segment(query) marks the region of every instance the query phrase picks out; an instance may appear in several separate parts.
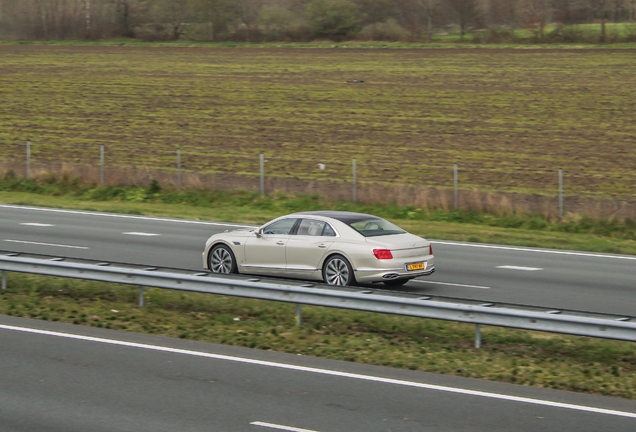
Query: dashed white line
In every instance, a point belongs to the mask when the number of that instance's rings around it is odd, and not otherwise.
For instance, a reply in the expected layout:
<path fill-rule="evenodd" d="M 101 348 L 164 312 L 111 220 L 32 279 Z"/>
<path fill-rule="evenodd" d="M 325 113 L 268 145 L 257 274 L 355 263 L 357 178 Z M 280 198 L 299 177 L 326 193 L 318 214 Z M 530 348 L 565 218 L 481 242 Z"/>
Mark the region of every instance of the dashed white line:
<path fill-rule="evenodd" d="M 94 212 L 58 209 L 34 207 L 29 207 L 13 205 L 0 205 L 0 208 L 4 208 L 24 210 L 29 210 L 46 212 L 74 214 L 118 218 L 122 218 L 144 220 L 164 222 L 169 222 L 189 224 L 195 224 L 221 226 L 235 227 L 238 228 L 254 228 L 257 226 L 238 224 L 213 222 L 193 220 L 164 218 L 158 217 L 151 217 L 141 216 L 110 213 Z"/>
<path fill-rule="evenodd" d="M 471 243 L 451 242 L 434 240 L 430 240 L 431 243 L 436 244 L 455 246 L 460 246 L 480 248 L 498 249 L 505 250 L 519 251 L 539 253 L 545 253 L 577 256 L 601 258 L 621 259 L 628 260 L 636 260 L 636 256 L 617 255 L 599 254 L 583 252 L 569 251 L 564 251 L 560 250 L 531 248 L 515 247 Z"/>
<path fill-rule="evenodd" d="M 56 226 L 52 224 L 36 223 L 20 223 L 19 225 L 27 226 L 44 227 L 51 227 Z"/>
<path fill-rule="evenodd" d="M 73 339 L 113 345 L 130 347 L 220 360 L 284 369 L 366 381 L 440 391 L 471 396 L 490 398 L 573 410 L 636 419 L 636 412 L 621 411 L 609 409 L 524 397 L 453 387 L 367 375 L 310 367 L 224 355 L 181 349 L 109 339 L 21 327 L 0 324 L 0 329 Z"/>
<path fill-rule="evenodd" d="M 126 235 L 143 236 L 160 236 L 161 234 L 152 233 L 140 232 L 123 232 L 122 234 Z"/>
<path fill-rule="evenodd" d="M 485 289 L 490 289 L 490 287 L 482 286 L 471 285 L 452 283 L 439 282 L 435 281 L 419 280 L 413 280 L 413 282 L 425 283 L 430 284 L 435 284 L 453 286 L 470 288 Z"/>
<path fill-rule="evenodd" d="M 543 270 L 543 268 L 531 267 L 516 266 L 508 265 L 505 265 L 501 266 L 496 266 L 496 268 L 503 269 L 515 270 L 526 271 L 538 271 Z"/>
<path fill-rule="evenodd" d="M 249 423 L 252 425 L 265 427 L 282 430 L 293 432 L 317 432 L 317 431 L 306 429 L 288 426 L 279 425 L 275 424 L 257 421 Z"/>
<path fill-rule="evenodd" d="M 44 246 L 59 247 L 65 248 L 82 249 L 89 249 L 89 247 L 88 247 L 69 245 L 54 244 L 46 243 L 34 242 L 17 240 L 5 239 L 3 241 L 7 242 L 18 243 L 36 245 Z"/>

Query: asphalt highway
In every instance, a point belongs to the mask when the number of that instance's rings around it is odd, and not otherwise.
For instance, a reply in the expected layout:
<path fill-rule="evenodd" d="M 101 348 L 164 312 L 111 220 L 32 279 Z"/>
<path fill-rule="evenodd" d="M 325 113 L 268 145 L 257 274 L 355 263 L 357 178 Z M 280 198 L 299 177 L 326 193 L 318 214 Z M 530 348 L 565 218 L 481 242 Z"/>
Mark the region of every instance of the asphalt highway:
<path fill-rule="evenodd" d="M 437 270 L 432 276 L 411 281 L 399 290 L 460 298 L 607 313 L 621 315 L 635 315 L 636 275 L 636 257 L 608 254 L 450 242 L 432 240 Z M 79 211 L 0 205 L 0 250 L 35 253 L 65 257 L 87 258 L 108 261 L 197 270 L 203 269 L 201 255 L 205 241 L 212 234 L 246 226 L 216 222 L 185 220 Z"/>
<path fill-rule="evenodd" d="M 20 318 L 0 316 L 0 431 L 5 432 L 205 432 L 254 432 L 279 430 L 297 432 L 422 432 L 496 432 L 500 431 L 529 432 L 597 431 L 630 432 L 636 430 L 636 401 L 469 379 L 256 350 Z"/>

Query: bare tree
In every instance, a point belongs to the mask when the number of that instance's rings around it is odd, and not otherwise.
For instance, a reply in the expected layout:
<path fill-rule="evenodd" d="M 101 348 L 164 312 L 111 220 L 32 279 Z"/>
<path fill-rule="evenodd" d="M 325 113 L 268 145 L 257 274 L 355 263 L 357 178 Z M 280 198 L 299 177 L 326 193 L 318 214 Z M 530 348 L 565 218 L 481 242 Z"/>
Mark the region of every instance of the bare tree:
<path fill-rule="evenodd" d="M 157 21 L 166 25 L 169 27 L 170 34 L 170 38 L 174 40 L 178 40 L 183 32 L 183 26 L 190 14 L 190 9 L 188 4 L 188 0 L 156 0 L 152 7 L 153 15 Z"/>
<path fill-rule="evenodd" d="M 463 41 L 465 35 L 470 29 L 474 28 L 478 22 L 479 24 L 482 13 L 477 0 L 445 0 L 450 10 L 454 22 L 459 25 L 460 33 L 460 41 Z"/>
<path fill-rule="evenodd" d="M 115 35 L 127 37 L 134 37 L 134 28 L 143 21 L 149 19 L 149 11 L 151 4 L 151 0 L 108 0 L 109 5 L 113 8 L 112 17 L 110 23 L 113 28 L 111 33 Z"/>
<path fill-rule="evenodd" d="M 490 0 L 488 3 L 488 17 L 489 15 L 488 25 L 494 25 L 505 26 L 513 30 L 519 26 L 520 14 L 520 0 Z"/>
<path fill-rule="evenodd" d="M 433 21 L 435 17 L 439 11 L 440 4 L 440 0 L 417 0 L 418 4 L 423 12 L 426 19 L 427 39 L 428 43 L 432 43 L 433 29 Z"/>
<path fill-rule="evenodd" d="M 194 0 L 191 4 L 193 15 L 199 23 L 204 23 L 206 27 L 207 40 L 217 40 L 221 32 L 225 31 L 230 22 L 235 19 L 236 11 L 231 4 L 231 0 Z"/>
<path fill-rule="evenodd" d="M 248 42 L 253 38 L 253 34 L 256 33 L 260 10 L 263 5 L 263 0 L 234 0 L 234 6 L 236 9 L 238 17 L 245 27 L 245 37 Z"/>
<path fill-rule="evenodd" d="M 592 6 L 597 12 L 600 17 L 601 21 L 601 43 L 606 43 L 607 41 L 606 26 L 606 22 L 609 8 L 610 4 L 610 0 L 591 0 Z"/>
<path fill-rule="evenodd" d="M 550 0 L 522 0 L 522 6 L 523 12 L 526 18 L 526 25 L 537 30 L 537 35 L 539 40 L 542 41 L 545 39 L 545 27 L 551 22 L 552 10 Z"/>

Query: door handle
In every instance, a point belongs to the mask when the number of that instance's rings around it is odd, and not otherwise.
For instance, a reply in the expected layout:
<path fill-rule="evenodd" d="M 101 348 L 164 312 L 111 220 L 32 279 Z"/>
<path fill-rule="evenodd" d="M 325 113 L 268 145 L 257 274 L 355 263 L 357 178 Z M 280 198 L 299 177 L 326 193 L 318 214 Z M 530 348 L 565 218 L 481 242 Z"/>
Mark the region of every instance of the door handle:
<path fill-rule="evenodd" d="M 319 244 L 318 247 L 321 248 L 326 248 L 326 245 L 324 244 Z"/>
<path fill-rule="evenodd" d="M 279 241 L 275 243 L 279 245 L 283 245 L 286 244 L 282 241 Z"/>

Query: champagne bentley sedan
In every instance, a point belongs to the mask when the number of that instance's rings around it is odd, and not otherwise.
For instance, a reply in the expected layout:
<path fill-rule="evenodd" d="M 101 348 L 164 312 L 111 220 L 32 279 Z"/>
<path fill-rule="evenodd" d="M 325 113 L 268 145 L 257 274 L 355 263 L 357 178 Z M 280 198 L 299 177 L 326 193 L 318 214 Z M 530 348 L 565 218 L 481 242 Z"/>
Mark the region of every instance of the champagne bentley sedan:
<path fill-rule="evenodd" d="M 289 277 L 310 280 L 321 280 L 330 285 L 354 285 L 358 283 L 383 282 L 389 286 L 399 286 L 416 277 L 431 275 L 435 271 L 432 247 L 429 241 L 409 233 L 382 218 L 366 214 L 338 211 L 312 211 L 291 214 L 277 218 L 256 229 L 241 229 L 213 235 L 207 240 L 203 256 L 204 267 L 214 273 L 223 274 L 233 273 Z"/>

